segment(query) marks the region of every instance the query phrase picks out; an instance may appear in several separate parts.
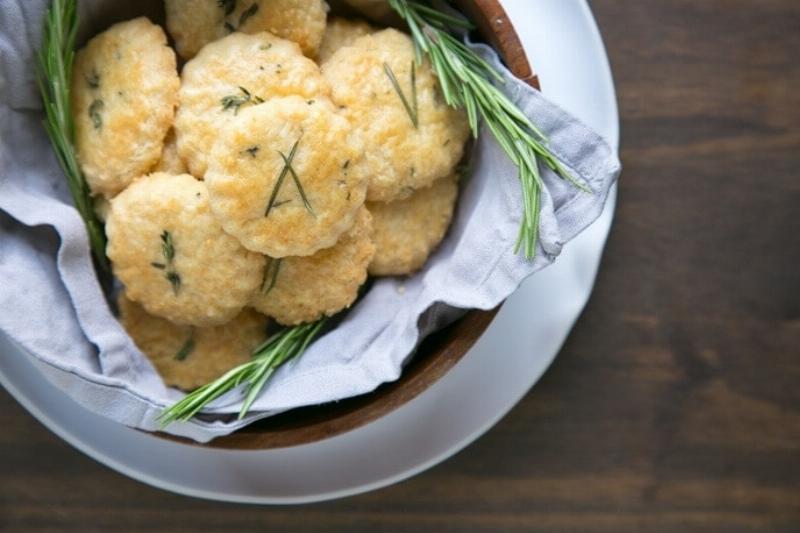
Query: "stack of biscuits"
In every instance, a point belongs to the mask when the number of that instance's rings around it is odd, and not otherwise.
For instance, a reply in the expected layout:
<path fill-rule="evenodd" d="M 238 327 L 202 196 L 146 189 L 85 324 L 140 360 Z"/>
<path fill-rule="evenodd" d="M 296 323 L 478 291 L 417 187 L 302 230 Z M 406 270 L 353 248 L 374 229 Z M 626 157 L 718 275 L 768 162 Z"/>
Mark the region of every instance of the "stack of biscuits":
<path fill-rule="evenodd" d="M 402 276 L 419 270 L 442 239 L 450 223 L 458 190 L 456 171 L 469 133 L 466 115 L 445 104 L 437 79 L 428 62 L 417 63 L 411 37 L 394 29 L 378 29 L 363 21 L 330 17 L 324 0 L 165 0 L 167 32 L 144 17 L 117 24 L 91 39 L 75 58 L 71 88 L 78 157 L 108 237 L 107 254 L 124 289 L 119 297 L 121 321 L 137 345 L 152 361 L 166 383 L 190 391 L 245 361 L 265 338 L 269 320 L 288 326 L 314 321 L 350 307 L 368 276 Z"/>

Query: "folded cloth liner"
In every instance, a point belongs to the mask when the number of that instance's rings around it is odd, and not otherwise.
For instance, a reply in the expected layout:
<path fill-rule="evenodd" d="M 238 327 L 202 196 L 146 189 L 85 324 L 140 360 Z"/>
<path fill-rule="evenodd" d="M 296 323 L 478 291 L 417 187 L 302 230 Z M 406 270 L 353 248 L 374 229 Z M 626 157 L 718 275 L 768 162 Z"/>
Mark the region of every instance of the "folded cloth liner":
<path fill-rule="evenodd" d="M 235 420 L 242 396 L 234 393 L 220 399 L 198 419 L 169 426 L 167 432 L 205 442 L 259 419 L 291 408 L 327 402 L 369 392 L 382 383 L 396 380 L 421 337 L 459 317 L 467 309 L 492 309 L 504 300 L 530 275 L 552 263 L 564 245 L 598 217 L 621 168 L 616 154 L 600 136 L 514 77 L 501 64 L 490 47 L 470 45 L 501 70 L 506 80 L 503 89 L 550 138 L 550 147 L 573 175 L 586 182 L 594 193 L 582 193 L 547 170 L 543 178 L 547 188 L 542 198 L 540 242 L 535 260 L 529 262 L 514 251 L 521 211 L 521 193 L 516 170 L 485 128 L 472 149 L 472 174 L 463 179 L 456 214 L 448 234 L 422 271 L 406 279 L 380 278 L 335 328 L 314 343 L 303 357 L 279 369 L 243 420 Z M 183 394 L 164 386 L 154 369 L 122 329 L 108 305 L 94 273 L 86 233 L 41 124 L 43 115 L 35 81 L 35 52 L 40 42 L 46 0 L 6 0 L 0 13 L 0 330 L 23 347 L 48 379 L 85 408 L 132 427 L 155 431 L 160 410 Z M 114 22 L 145 13 L 158 13 L 160 2 L 123 3 L 96 0 L 81 2 L 80 42 Z"/>

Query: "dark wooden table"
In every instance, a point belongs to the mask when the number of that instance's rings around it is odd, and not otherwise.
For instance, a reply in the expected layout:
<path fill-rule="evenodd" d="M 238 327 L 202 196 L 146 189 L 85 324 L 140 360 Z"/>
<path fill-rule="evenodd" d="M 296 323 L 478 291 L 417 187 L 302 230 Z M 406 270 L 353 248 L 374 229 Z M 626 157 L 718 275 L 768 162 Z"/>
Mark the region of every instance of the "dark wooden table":
<path fill-rule="evenodd" d="M 459 455 L 413 479 L 375 493 L 301 508 L 260 508 L 194 500 L 153 489 L 126 478 L 83 456 L 43 428 L 3 391 L 0 400 L 0 531 L 147 529 L 159 530 L 392 531 L 800 531 L 800 0 L 596 0 L 592 3 L 607 45 L 617 84 L 622 120 L 622 158 L 625 166 L 616 218 L 593 297 L 562 352 L 540 383 L 497 427 Z"/>

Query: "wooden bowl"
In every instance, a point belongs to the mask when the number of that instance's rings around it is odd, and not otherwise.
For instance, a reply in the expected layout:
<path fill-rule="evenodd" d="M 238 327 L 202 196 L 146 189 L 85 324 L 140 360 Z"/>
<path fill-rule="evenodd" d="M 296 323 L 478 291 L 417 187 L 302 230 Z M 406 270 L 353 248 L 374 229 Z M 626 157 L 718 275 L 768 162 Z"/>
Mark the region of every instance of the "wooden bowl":
<path fill-rule="evenodd" d="M 431 335 L 423 341 L 397 381 L 384 384 L 371 393 L 328 404 L 300 408 L 258 421 L 227 436 L 220 437 L 202 446 L 233 449 L 267 449 L 293 446 L 322 440 L 360 427 L 386 414 L 411 400 L 434 383 L 458 362 L 486 329 L 500 307 L 487 311 L 470 311 L 459 321 Z M 477 24 L 480 36 L 493 45 L 513 73 L 533 86 L 538 87 L 538 82 L 529 64 L 518 36 L 498 0 L 458 0 L 455 4 Z M 191 441 L 169 436 L 183 442 L 198 444 Z"/>

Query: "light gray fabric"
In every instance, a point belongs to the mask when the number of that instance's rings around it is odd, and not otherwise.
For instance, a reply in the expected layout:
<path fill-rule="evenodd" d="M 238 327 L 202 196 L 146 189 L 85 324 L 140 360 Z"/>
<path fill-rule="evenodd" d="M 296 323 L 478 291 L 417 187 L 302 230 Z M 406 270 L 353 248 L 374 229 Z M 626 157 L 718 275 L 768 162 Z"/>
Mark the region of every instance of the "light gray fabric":
<path fill-rule="evenodd" d="M 473 173 L 463 181 L 457 211 L 450 231 L 423 271 L 407 279 L 383 279 L 376 281 L 370 291 L 349 311 L 340 325 L 315 343 L 302 358 L 278 371 L 245 420 L 237 421 L 230 414 L 238 411 L 240 396 L 236 393 L 220 399 L 200 420 L 170 426 L 167 431 L 204 442 L 268 415 L 294 407 L 331 401 L 371 391 L 381 383 L 396 380 L 419 338 L 457 318 L 466 308 L 490 309 L 502 302 L 528 276 L 553 262 L 564 244 L 595 220 L 602 210 L 608 191 L 620 172 L 619 160 L 603 139 L 502 69 L 507 80 L 505 90 L 551 138 L 551 148 L 570 170 L 592 187 L 594 194 L 581 193 L 547 171 L 543 177 L 548 189 L 542 203 L 540 248 L 535 261 L 527 261 L 513 251 L 521 214 L 521 196 L 516 170 L 485 130 L 473 149 Z M 130 426 L 152 431 L 161 408 L 181 395 L 165 386 L 113 317 L 95 277 L 83 225 L 69 198 L 65 182 L 40 124 L 42 116 L 34 83 L 34 50 L 39 42 L 44 0 L 0 0 L 0 329 L 29 352 L 47 378 L 84 407 Z M 82 2 L 84 21 L 82 35 L 105 28 L 109 19 L 102 15 L 114 2 Z M 475 46 L 489 61 L 499 64 L 490 48 Z"/>

